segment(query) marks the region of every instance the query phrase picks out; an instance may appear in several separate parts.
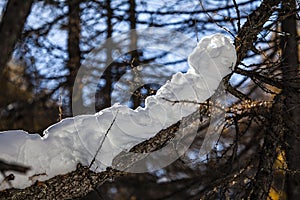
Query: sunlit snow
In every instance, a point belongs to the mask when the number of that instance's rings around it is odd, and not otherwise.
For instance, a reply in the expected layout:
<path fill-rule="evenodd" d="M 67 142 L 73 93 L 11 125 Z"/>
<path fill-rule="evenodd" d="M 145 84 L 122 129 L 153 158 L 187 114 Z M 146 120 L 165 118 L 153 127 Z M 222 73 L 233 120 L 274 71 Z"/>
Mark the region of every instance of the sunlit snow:
<path fill-rule="evenodd" d="M 15 180 L 11 181 L 13 187 L 20 188 L 24 188 L 32 184 L 37 180 L 45 180 L 59 174 L 63 174 L 74 170 L 78 162 L 88 166 L 95 155 L 99 146 L 112 122 L 115 117 L 115 121 L 107 135 L 92 167 L 92 170 L 102 171 L 112 164 L 112 159 L 122 151 L 128 150 L 137 144 L 153 136 L 162 129 L 166 128 L 175 123 L 183 117 L 189 115 L 197 109 L 197 105 L 184 103 L 180 104 L 173 104 L 165 99 L 177 101 L 186 100 L 200 102 L 204 101 L 214 93 L 223 77 L 230 73 L 235 63 L 236 59 L 235 48 L 230 42 L 228 38 L 221 34 L 216 34 L 211 36 L 203 38 L 188 58 L 190 68 L 187 73 L 177 73 L 158 90 L 156 95 L 148 97 L 145 102 L 145 108 L 140 107 L 134 110 L 122 105 L 116 104 L 93 115 L 82 115 L 71 118 L 67 118 L 58 123 L 51 126 L 44 131 L 45 136 L 41 138 L 39 135 L 30 135 L 25 132 L 20 130 L 6 131 L 0 133 L 0 158 L 8 162 L 13 162 L 23 164 L 32 168 L 26 175 L 15 173 Z M 8 183 L 4 182 L 0 185 L 0 190 L 8 187 Z M 39 176 L 33 176 L 39 174 Z"/>

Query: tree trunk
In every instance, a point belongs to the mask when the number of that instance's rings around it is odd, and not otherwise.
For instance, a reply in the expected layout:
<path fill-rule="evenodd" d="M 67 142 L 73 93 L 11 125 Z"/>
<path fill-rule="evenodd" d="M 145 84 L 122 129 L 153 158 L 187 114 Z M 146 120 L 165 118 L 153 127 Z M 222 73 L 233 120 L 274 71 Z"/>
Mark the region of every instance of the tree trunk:
<path fill-rule="evenodd" d="M 141 105 L 141 91 L 142 81 L 140 73 L 137 67 L 140 63 L 140 61 L 137 43 L 138 39 L 138 33 L 137 35 L 135 31 L 132 30 L 136 30 L 136 18 L 136 0 L 129 0 L 129 14 L 130 28 L 133 32 L 132 31 L 130 37 L 131 44 L 130 49 L 132 49 L 131 54 L 131 69 L 133 74 L 133 78 L 131 86 L 131 91 L 135 91 L 132 95 L 132 108 L 134 109 Z"/>
<path fill-rule="evenodd" d="M 16 44 L 19 39 L 20 39 L 23 29 L 25 23 L 28 15 L 30 13 L 31 7 L 33 3 L 33 0 L 19 1 L 21 0 L 9 0 L 6 7 L 2 20 L 0 24 L 0 50 L 1 48 L 0 55 L 0 74 L 2 74 L 2 72 L 6 64 L 10 59 Z"/>
<path fill-rule="evenodd" d="M 110 41 L 112 42 L 107 45 L 106 46 L 106 57 L 105 70 L 102 75 L 101 79 L 105 79 L 105 83 L 102 87 L 100 84 L 101 89 L 98 89 L 95 96 L 96 96 L 96 111 L 98 111 L 111 106 L 111 97 L 113 80 L 114 76 L 113 71 L 117 71 L 115 69 L 116 67 L 112 61 L 113 61 L 112 55 L 112 51 L 113 41 Z M 111 0 L 106 0 L 106 9 L 107 13 L 106 20 L 107 29 L 106 34 L 107 34 L 105 38 L 109 40 L 112 36 L 113 30 L 112 18 L 113 20 L 113 11 L 111 7 Z"/>
<path fill-rule="evenodd" d="M 287 199 L 295 199 L 299 198 L 300 194 L 300 176 L 299 172 L 300 168 L 300 113 L 299 77 L 299 67 L 298 63 L 299 59 L 298 51 L 297 36 L 297 31 L 296 16 L 295 12 L 296 8 L 296 4 L 294 0 L 286 0 L 282 2 L 283 9 L 282 16 L 284 19 L 281 24 L 282 31 L 284 35 L 282 36 L 281 41 L 282 56 L 283 60 L 281 67 L 283 75 L 283 80 L 284 88 L 282 93 L 285 97 L 284 105 L 287 111 L 284 117 L 287 128 L 286 137 L 286 156 L 288 168 L 289 170 L 287 174 L 286 183 L 286 187 Z M 286 17 L 286 15 L 290 13 L 294 13 Z"/>
<path fill-rule="evenodd" d="M 73 87 L 75 79 L 81 63 L 80 38 L 81 27 L 80 24 L 81 23 L 80 16 L 80 0 L 69 0 L 68 2 L 67 0 L 69 10 L 68 19 L 69 17 L 68 32 L 68 56 L 67 67 L 69 71 L 69 74 L 67 78 L 67 83 L 66 87 L 69 93 L 69 94 L 68 113 L 67 115 L 72 115 L 72 103 L 73 101 L 77 101 L 77 104 L 82 105 L 82 98 L 81 94 L 79 91 L 78 95 L 73 95 Z"/>

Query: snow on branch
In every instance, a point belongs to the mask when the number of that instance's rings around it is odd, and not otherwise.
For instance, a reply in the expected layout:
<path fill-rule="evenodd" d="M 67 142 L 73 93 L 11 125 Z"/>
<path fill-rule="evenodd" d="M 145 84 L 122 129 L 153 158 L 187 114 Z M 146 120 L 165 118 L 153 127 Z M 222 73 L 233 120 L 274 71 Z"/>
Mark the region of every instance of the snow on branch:
<path fill-rule="evenodd" d="M 100 177 L 104 178 L 116 173 L 122 173 L 115 169 L 126 170 L 127 166 L 119 166 L 115 157 L 121 153 L 127 152 L 137 145 L 147 140 L 154 142 L 151 138 L 155 138 L 156 135 L 164 136 L 162 140 L 154 140 L 159 143 L 168 141 L 173 136 L 177 138 L 169 150 L 174 151 L 173 159 L 183 153 L 184 148 L 179 145 L 178 140 L 185 139 L 183 135 L 198 131 L 191 127 L 191 124 L 200 120 L 198 110 L 201 105 L 189 102 L 203 102 L 213 94 L 224 77 L 232 72 L 231 68 L 235 65 L 236 59 L 235 48 L 227 37 L 221 34 L 216 34 L 202 39 L 188 58 L 190 68 L 187 73 L 177 73 L 158 90 L 156 95 L 147 97 L 144 108 L 139 107 L 135 110 L 130 109 L 126 106 L 116 104 L 93 115 L 81 115 L 65 119 L 58 123 L 51 126 L 45 130 L 43 138 L 36 134 L 29 134 L 24 131 L 7 131 L 0 133 L 0 158 L 8 162 L 20 163 L 32 167 L 26 175 L 15 173 L 15 180 L 9 182 L 16 188 L 24 188 L 36 183 L 50 179 L 62 184 L 57 179 L 58 174 L 64 181 L 62 174 L 72 179 L 80 179 L 80 177 L 69 177 L 70 172 L 77 169 L 79 174 L 84 173 L 82 180 L 86 178 L 93 183 Z M 151 170 L 163 167 L 170 163 L 157 162 L 159 166 L 155 166 Z M 198 119 L 184 118 L 194 113 L 198 113 Z M 0 190 L 10 187 L 5 182 L 0 185 Z M 180 123 L 182 135 L 178 134 L 177 123 Z M 142 169 L 137 166 L 135 173 L 147 169 Z M 156 144 L 154 150 L 164 145 Z M 181 123 L 186 119 L 192 123 Z M 43 184 L 37 187 L 51 187 Z M 142 149 L 146 146 L 142 145 L 136 149 Z M 171 126 L 175 131 L 170 134 Z M 164 154 L 164 152 L 159 152 L 155 155 Z M 85 187 L 85 192 L 91 189 Z M 84 167 L 91 164 L 91 168 Z"/>
<path fill-rule="evenodd" d="M 85 196 L 91 191 L 95 189 L 109 179 L 127 174 L 127 172 L 119 171 L 109 167 L 104 171 L 96 173 L 87 167 L 78 164 L 76 170 L 63 175 L 58 175 L 44 182 L 37 182 L 33 185 L 22 190 L 18 189 L 11 189 L 0 192 L 1 196 L 5 199 L 13 197 L 16 199 L 20 199 L 26 196 L 34 196 L 41 199 L 51 199 L 55 198 L 60 199 L 72 199 Z M 208 127 L 210 111 L 208 105 L 202 104 L 198 110 L 167 128 L 160 131 L 153 137 L 134 146 L 129 152 L 142 153 L 148 153 L 164 147 L 170 140 L 174 139 L 176 133 L 180 127 L 180 122 L 186 125 L 197 122 L 196 128 L 198 128 L 197 133 L 198 133 Z M 254 112 L 255 114 L 266 115 L 267 111 L 271 106 L 271 102 L 261 101 L 251 101 L 247 100 L 240 104 L 234 105 L 226 109 L 226 117 L 229 124 L 231 119 L 236 118 L 240 119 L 247 114 L 243 112 L 243 106 L 247 106 L 250 116 Z M 118 165 L 117 168 L 127 168 L 134 164 L 135 159 L 140 159 L 135 157 L 130 154 L 122 152 L 114 158 L 113 165 Z M 206 118 L 208 120 L 199 120 L 199 115 Z M 222 165 L 219 168 L 223 171 L 227 167 Z M 209 179 L 214 176 L 207 177 L 205 178 Z M 210 104 L 208 100 L 206 104 Z"/>

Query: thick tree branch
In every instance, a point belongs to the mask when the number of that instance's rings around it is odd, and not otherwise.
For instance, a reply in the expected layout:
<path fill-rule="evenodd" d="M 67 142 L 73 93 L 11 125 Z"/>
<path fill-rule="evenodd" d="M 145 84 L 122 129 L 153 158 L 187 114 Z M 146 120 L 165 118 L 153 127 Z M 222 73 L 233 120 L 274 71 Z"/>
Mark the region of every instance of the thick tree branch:
<path fill-rule="evenodd" d="M 88 193 L 104 183 L 111 178 L 127 174 L 126 172 L 122 172 L 108 167 L 106 171 L 96 173 L 79 164 L 75 171 L 63 175 L 59 175 L 43 182 L 37 182 L 33 185 L 24 189 L 10 189 L 0 192 L 0 199 L 21 199 L 27 196 L 33 196 L 40 199 L 53 199 L 54 197 L 57 199 L 72 199 L 82 197 L 88 194 Z M 153 137 L 133 147 L 129 152 L 144 153 L 151 152 L 162 148 L 172 140 L 175 136 L 175 134 L 181 126 L 185 127 L 198 120 L 198 129 L 197 133 L 199 133 L 209 125 L 210 106 L 203 104 L 200 109 L 167 128 L 160 131 Z M 239 119 L 248 115 L 261 115 L 266 116 L 270 106 L 270 102 L 246 101 L 242 104 L 249 107 L 246 113 L 241 111 L 239 106 L 233 106 L 225 111 Z M 132 156 L 126 157 L 126 153 L 121 153 L 114 159 L 113 164 L 116 167 L 125 169 L 134 164 L 136 158 Z M 199 120 L 199 116 L 203 117 L 204 120 Z M 219 176 L 217 180 L 225 179 Z M 124 162 L 124 158 L 126 158 L 126 162 Z M 209 178 L 212 182 L 213 178 Z"/>

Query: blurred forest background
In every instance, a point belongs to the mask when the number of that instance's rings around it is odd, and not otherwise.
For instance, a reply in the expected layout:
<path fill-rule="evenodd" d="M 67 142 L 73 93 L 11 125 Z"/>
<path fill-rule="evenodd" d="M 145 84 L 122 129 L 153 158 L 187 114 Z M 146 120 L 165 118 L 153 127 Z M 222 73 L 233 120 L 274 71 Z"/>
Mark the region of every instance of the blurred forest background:
<path fill-rule="evenodd" d="M 210 111 L 207 107 L 200 109 L 204 119 L 203 126 L 199 126 L 199 134 L 186 154 L 168 167 L 151 173 L 139 174 L 127 174 L 121 177 L 114 177 L 103 183 L 95 186 L 93 191 L 84 198 L 79 191 L 77 198 L 92 199 L 240 199 L 297 199 L 300 195 L 300 157 L 299 56 L 299 2 L 294 0 L 158 0 L 151 1 L 141 0 L 46 0 L 0 0 L 0 13 L 0 130 L 22 129 L 34 133 L 42 134 L 44 129 L 62 119 L 73 115 L 72 110 L 73 85 L 78 71 L 82 63 L 99 44 L 107 39 L 130 30 L 151 27 L 163 27 L 180 32 L 194 39 L 196 45 L 198 38 L 214 33 L 224 33 L 234 41 L 238 57 L 234 73 L 224 79 L 224 85 L 226 101 L 215 102 L 207 101 L 207 105 L 218 103 L 226 106 L 226 115 L 218 123 L 221 127 L 221 135 L 215 148 L 204 159 L 197 156 L 203 140 L 201 136 L 208 128 Z M 75 99 L 87 107 L 95 104 L 96 111 L 109 107 L 114 102 L 120 102 L 133 108 L 143 106 L 145 97 L 155 94 L 157 90 L 164 82 L 156 82 L 159 76 L 170 77 L 174 72 L 187 70 L 187 60 L 170 56 L 168 52 L 137 49 L 115 59 L 112 49 L 105 49 L 103 65 L 107 66 L 100 79 L 94 78 L 94 82 L 97 86 L 95 95 L 90 95 L 88 87 L 82 89 L 86 91 Z M 154 71 L 146 71 L 144 77 L 154 81 L 150 84 L 146 84 L 132 92 L 125 87 L 131 97 L 128 101 L 114 92 L 116 83 L 130 70 L 134 71 L 135 76 L 139 76 L 138 66 L 155 65 Z M 138 38 L 133 38 L 130 42 L 133 47 L 138 46 L 139 42 Z M 133 84 L 135 77 L 129 77 L 124 85 Z M 105 61 L 113 59 L 112 63 Z"/>

